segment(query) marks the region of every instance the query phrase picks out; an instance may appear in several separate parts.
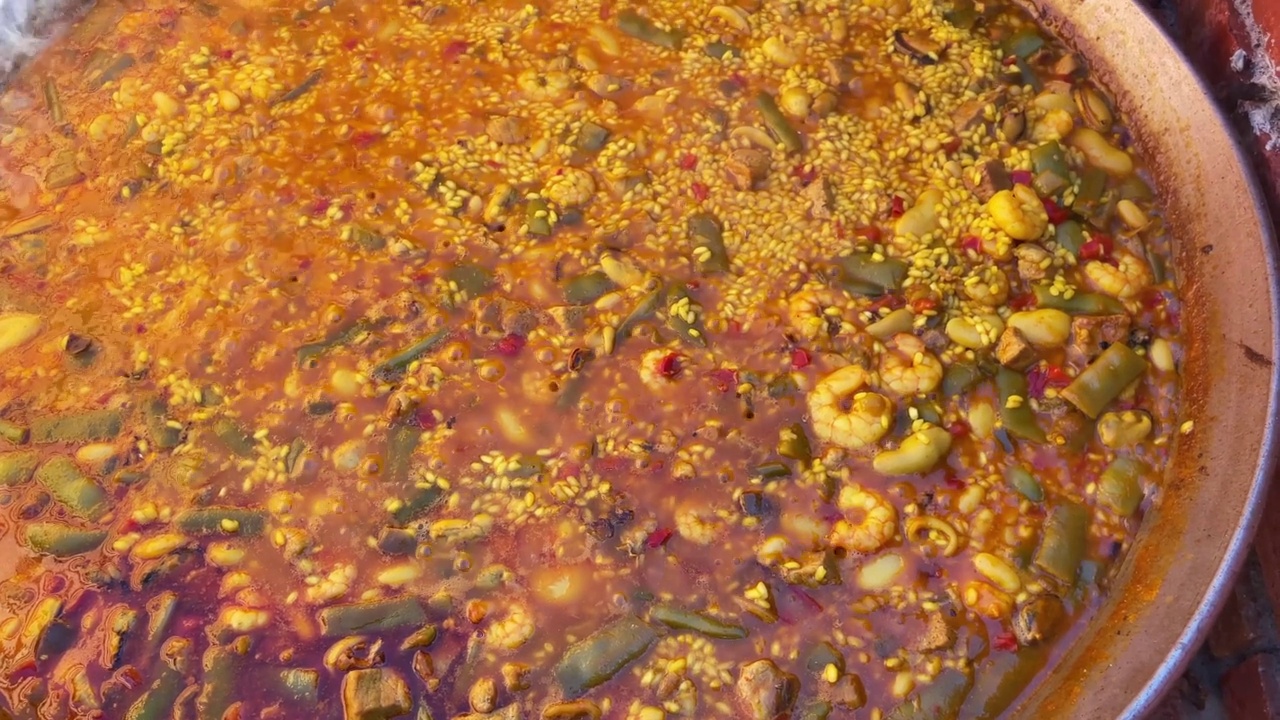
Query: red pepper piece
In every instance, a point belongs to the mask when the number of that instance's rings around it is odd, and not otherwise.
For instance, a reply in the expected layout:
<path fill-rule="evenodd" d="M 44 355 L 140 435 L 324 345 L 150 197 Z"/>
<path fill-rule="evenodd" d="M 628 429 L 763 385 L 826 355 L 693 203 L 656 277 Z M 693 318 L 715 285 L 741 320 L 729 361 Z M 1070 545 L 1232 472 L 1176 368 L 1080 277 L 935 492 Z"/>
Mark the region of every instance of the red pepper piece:
<path fill-rule="evenodd" d="M 670 528 L 660 527 L 650 533 L 646 539 L 646 546 L 650 549 L 656 549 L 665 545 L 675 533 Z"/>
<path fill-rule="evenodd" d="M 894 195 L 891 200 L 890 215 L 895 218 L 902 216 L 905 212 L 905 200 L 900 196 Z"/>
<path fill-rule="evenodd" d="M 975 235 L 969 234 L 971 235 L 965 235 L 961 240 L 960 245 L 962 249 L 976 253 L 982 253 L 982 242 L 980 237 Z"/>
<path fill-rule="evenodd" d="M 433 429 L 437 426 L 438 422 L 434 413 L 429 408 L 419 407 L 415 411 L 413 417 L 413 421 L 416 426 L 424 430 L 429 430 Z"/>
<path fill-rule="evenodd" d="M 526 343 L 526 337 L 516 334 L 508 334 L 500 339 L 495 343 L 493 348 L 496 353 L 505 357 L 514 357 L 522 350 Z"/>
<path fill-rule="evenodd" d="M 469 49 L 469 43 L 463 40 L 454 40 L 445 45 L 442 55 L 444 62 L 454 62 Z"/>
<path fill-rule="evenodd" d="M 657 368 L 659 373 L 664 377 L 669 379 L 673 379 L 681 372 L 680 355 L 677 353 L 669 353 L 660 360 Z"/>
<path fill-rule="evenodd" d="M 794 369 L 803 369 L 811 364 L 811 357 L 806 349 L 797 347 L 792 350 L 791 355 L 791 364 Z"/>
<path fill-rule="evenodd" d="M 688 171 L 696 168 L 698 163 L 698 157 L 691 153 L 685 152 L 680 158 L 678 162 L 680 169 Z"/>
<path fill-rule="evenodd" d="M 963 420 L 957 419 L 947 426 L 947 429 L 953 438 L 960 438 L 967 437 L 971 431 L 969 424 Z"/>
<path fill-rule="evenodd" d="M 700 202 L 705 201 L 709 196 L 709 187 L 701 182 L 694 182 L 691 186 L 691 191 L 696 200 Z"/>
<path fill-rule="evenodd" d="M 992 648 L 998 651 L 1011 652 L 1018 650 L 1019 645 L 1015 635 L 1009 632 L 1001 632 L 992 639 Z"/>
<path fill-rule="evenodd" d="M 1027 292 L 1015 294 L 1010 300 L 1010 307 L 1015 310 L 1026 310 L 1034 307 L 1038 304 L 1033 293 Z"/>
<path fill-rule="evenodd" d="M 1069 220 L 1071 215 L 1069 211 L 1061 207 L 1051 198 L 1043 198 L 1042 203 L 1051 224 L 1058 225 Z"/>
<path fill-rule="evenodd" d="M 738 374 L 736 370 L 728 368 L 719 368 L 709 372 L 708 376 L 712 381 L 720 392 L 727 392 L 737 387 L 738 383 Z"/>
<path fill-rule="evenodd" d="M 939 305 L 939 301 L 935 298 L 931 296 L 922 296 L 912 300 L 911 305 L 913 312 L 917 314 L 922 314 L 928 311 L 936 310 Z"/>
<path fill-rule="evenodd" d="M 382 137 L 381 133 L 372 131 L 361 131 L 353 134 L 351 138 L 351 144 L 360 149 L 366 149 Z"/>
<path fill-rule="evenodd" d="M 1010 180 L 1015 184 L 1025 185 L 1029 186 L 1033 183 L 1034 177 L 1031 172 L 1019 170 L 1020 171 L 1014 171 L 1009 174 Z"/>

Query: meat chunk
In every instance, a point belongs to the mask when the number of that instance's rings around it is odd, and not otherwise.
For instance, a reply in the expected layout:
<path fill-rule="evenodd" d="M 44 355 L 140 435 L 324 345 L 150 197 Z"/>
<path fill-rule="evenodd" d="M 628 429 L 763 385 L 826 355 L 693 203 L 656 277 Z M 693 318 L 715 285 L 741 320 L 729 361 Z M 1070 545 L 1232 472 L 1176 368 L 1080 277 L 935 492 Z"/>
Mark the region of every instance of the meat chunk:
<path fill-rule="evenodd" d="M 985 121 L 985 109 L 989 101 L 984 98 L 978 98 L 963 103 L 954 110 L 951 117 L 956 132 L 963 134 Z"/>
<path fill-rule="evenodd" d="M 1009 174 L 1002 161 L 998 159 L 992 159 L 976 167 L 978 175 L 976 179 L 969 173 L 965 173 L 964 180 L 966 185 L 981 202 L 986 202 L 999 191 L 1012 188 L 1012 184 Z"/>
<path fill-rule="evenodd" d="M 746 711 L 745 717 L 751 720 L 775 720 L 781 717 L 785 717 L 795 703 L 800 689 L 799 678 L 782 670 L 769 659 L 760 659 L 742 666 L 736 685 L 736 690 Z"/>
<path fill-rule="evenodd" d="M 767 176 L 770 166 L 770 157 L 762 151 L 752 148 L 741 148 L 732 152 L 725 166 L 732 184 L 740 190 L 750 190 L 756 182 L 762 180 Z"/>
<path fill-rule="evenodd" d="M 819 176 L 804 189 L 801 194 L 809 204 L 809 214 L 815 219 L 830 219 L 832 215 L 833 193 L 831 185 L 824 177 Z"/>
<path fill-rule="evenodd" d="M 566 305 L 548 308 L 547 312 L 559 327 L 561 331 L 568 333 L 582 329 L 584 325 L 587 312 L 587 307 Z"/>
<path fill-rule="evenodd" d="M 1067 350 L 1068 360 L 1079 365 L 1087 364 L 1111 344 L 1124 341 L 1128 338 L 1130 327 L 1130 318 L 1123 313 L 1113 315 L 1083 315 L 1073 317 L 1071 325 L 1071 335 Z"/>
<path fill-rule="evenodd" d="M 924 632 L 913 644 L 917 651 L 923 653 L 947 649 L 953 646 L 956 640 L 956 634 L 940 612 L 934 612 L 929 614 Z"/>
<path fill-rule="evenodd" d="M 1017 272 L 1022 279 L 1031 281 L 1043 279 L 1047 275 L 1048 263 L 1053 256 L 1045 249 L 1033 243 L 1023 243 L 1014 248 L 1013 252 L 1017 259 Z"/>
<path fill-rule="evenodd" d="M 495 298 L 480 298 L 474 301 L 477 334 L 483 336 L 495 334 L 499 330 L 504 334 L 528 335 L 538 324 L 538 314 L 524 304 L 507 298 L 497 297 Z"/>
<path fill-rule="evenodd" d="M 1015 370 L 1024 370 L 1037 360 L 1037 355 L 1034 348 L 1021 331 L 1013 327 L 1006 327 L 999 340 L 996 350 L 997 359 L 1003 365 Z"/>

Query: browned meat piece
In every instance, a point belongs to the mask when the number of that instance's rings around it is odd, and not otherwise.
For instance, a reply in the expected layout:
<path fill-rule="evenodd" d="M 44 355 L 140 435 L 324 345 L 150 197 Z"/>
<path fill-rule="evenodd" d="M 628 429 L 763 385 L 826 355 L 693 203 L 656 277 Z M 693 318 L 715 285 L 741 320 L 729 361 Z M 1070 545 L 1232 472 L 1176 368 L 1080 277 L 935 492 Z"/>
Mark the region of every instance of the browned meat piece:
<path fill-rule="evenodd" d="M 582 306 L 555 306 L 546 310 L 563 332 L 569 332 L 580 330 L 583 326 L 587 312 L 587 308 Z"/>
<path fill-rule="evenodd" d="M 525 304 L 506 298 L 498 297 L 496 298 L 480 298 L 474 301 L 476 320 L 476 334 L 483 336 L 498 334 L 509 334 L 528 335 L 538 324 L 538 315 Z"/>
<path fill-rule="evenodd" d="M 1023 243 L 1014 248 L 1013 252 L 1017 258 L 1017 272 L 1022 279 L 1031 281 L 1043 279 L 1047 273 L 1046 261 L 1051 260 L 1052 256 L 1047 250 L 1033 243 Z"/>
<path fill-rule="evenodd" d="M 976 183 L 969 173 L 965 174 L 965 184 L 976 197 L 984 203 L 1001 190 L 1010 189 L 1012 185 L 1008 172 L 1001 160 L 993 159 L 978 166 L 979 177 Z"/>
<path fill-rule="evenodd" d="M 800 194 L 808 201 L 810 216 L 816 219 L 830 219 L 832 216 L 833 194 L 830 183 L 823 177 L 818 177 L 803 190 Z"/>
<path fill-rule="evenodd" d="M 996 349 L 996 355 L 999 362 L 1005 366 L 1015 370 L 1024 370 L 1037 360 L 1036 350 L 1020 331 L 1012 327 L 1007 327 L 1001 336 Z"/>
<path fill-rule="evenodd" d="M 740 699 L 747 712 L 745 716 L 751 720 L 775 720 L 786 715 L 795 703 L 799 692 L 800 683 L 796 676 L 781 670 L 770 659 L 760 659 L 741 667 L 736 687 Z"/>
<path fill-rule="evenodd" d="M 985 121 L 985 109 L 990 100 L 983 98 L 978 98 L 963 103 L 954 110 L 951 117 L 956 133 L 965 133 Z"/>
<path fill-rule="evenodd" d="M 950 343 L 949 338 L 942 332 L 936 329 L 931 328 L 922 332 L 920 337 L 927 349 L 936 354 L 940 353 L 948 347 Z"/>
<path fill-rule="evenodd" d="M 1127 339 L 1130 327 L 1130 318 L 1123 314 L 1095 316 L 1084 315 L 1072 318 L 1071 333 L 1067 355 L 1070 362 L 1083 366 L 1088 363 L 1110 345 Z"/>
<path fill-rule="evenodd" d="M 938 650 L 948 649 L 954 645 L 956 638 L 955 631 L 949 626 L 941 613 L 934 612 L 929 614 L 924 632 L 914 643 L 914 647 L 918 652 L 925 653 Z"/>
<path fill-rule="evenodd" d="M 741 148 L 732 152 L 726 163 L 726 168 L 732 184 L 740 190 L 750 190 L 756 182 L 763 179 L 767 176 L 770 166 L 770 160 L 768 155 L 761 151 L 753 148 Z"/>

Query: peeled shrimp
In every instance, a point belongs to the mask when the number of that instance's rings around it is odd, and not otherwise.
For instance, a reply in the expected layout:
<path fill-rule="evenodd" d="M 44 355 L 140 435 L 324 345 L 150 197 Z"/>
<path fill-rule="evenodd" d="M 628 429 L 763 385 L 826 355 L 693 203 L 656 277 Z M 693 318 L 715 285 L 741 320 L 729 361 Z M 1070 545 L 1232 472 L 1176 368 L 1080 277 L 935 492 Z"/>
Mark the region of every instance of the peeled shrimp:
<path fill-rule="evenodd" d="M 883 395 L 862 389 L 867 385 L 868 374 L 860 365 L 850 365 L 835 371 L 819 381 L 808 396 L 808 409 L 815 434 L 821 439 L 847 449 L 859 449 L 875 443 L 885 435 L 892 425 L 894 409 L 892 402 Z"/>
<path fill-rule="evenodd" d="M 788 319 L 791 326 L 800 336 L 808 340 L 813 340 L 827 334 L 830 320 L 842 320 L 840 311 L 841 299 L 837 293 L 823 289 L 805 289 L 792 295 L 787 306 Z"/>
<path fill-rule="evenodd" d="M 937 357 L 928 350 L 921 339 L 909 333 L 900 333 L 892 337 L 885 352 L 881 357 L 880 370 L 882 386 L 902 395 L 912 395 L 929 393 L 937 387 L 943 377 L 943 368 Z"/>
<path fill-rule="evenodd" d="M 889 543 L 897 533 L 897 511 L 881 494 L 855 485 L 843 487 L 837 499 L 837 506 L 845 516 L 836 522 L 828 536 L 831 545 L 863 553 L 875 552 Z"/>
<path fill-rule="evenodd" d="M 1154 281 L 1150 268 L 1144 259 L 1125 249 L 1117 248 L 1115 254 L 1116 266 L 1100 260 L 1094 260 L 1085 264 L 1084 273 L 1093 287 L 1098 291 L 1119 299 L 1127 299 L 1133 297 L 1146 288 Z"/>

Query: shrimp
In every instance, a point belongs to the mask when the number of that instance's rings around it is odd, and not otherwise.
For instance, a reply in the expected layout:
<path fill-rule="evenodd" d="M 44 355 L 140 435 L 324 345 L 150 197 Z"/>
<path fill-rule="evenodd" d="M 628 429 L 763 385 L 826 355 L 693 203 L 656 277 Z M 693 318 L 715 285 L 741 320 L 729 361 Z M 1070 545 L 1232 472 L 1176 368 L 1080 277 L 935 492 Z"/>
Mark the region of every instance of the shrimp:
<path fill-rule="evenodd" d="M 1119 299 L 1129 299 L 1148 287 L 1153 281 L 1152 272 L 1144 259 L 1125 249 L 1117 248 L 1115 252 L 1116 266 L 1100 260 L 1094 260 L 1085 264 L 1084 273 L 1090 283 L 1096 290 Z"/>
<path fill-rule="evenodd" d="M 673 381 L 672 371 L 679 368 L 679 357 L 673 361 L 668 358 L 674 353 L 666 349 L 660 348 L 649 351 L 642 356 L 639 371 L 640 378 L 645 385 L 654 390 L 659 390 L 669 387 Z"/>
<path fill-rule="evenodd" d="M 1011 190 L 1000 190 L 988 201 L 987 211 L 998 228 L 1016 240 L 1028 241 L 1037 239 L 1044 233 L 1048 226 L 1047 212 L 1035 191 L 1026 185 L 1017 185 Z"/>
<path fill-rule="evenodd" d="M 850 485 L 842 488 L 837 500 L 837 506 L 845 517 L 838 519 L 827 537 L 831 545 L 863 553 L 872 553 L 887 545 L 894 537 L 897 531 L 897 510 L 880 494 L 857 485 Z"/>
<path fill-rule="evenodd" d="M 571 167 L 560 167 L 546 182 L 544 192 L 546 197 L 561 208 L 570 208 L 583 205 L 589 201 L 595 193 L 597 188 L 594 178 L 588 171 Z"/>
<path fill-rule="evenodd" d="M 997 308 L 1004 304 L 1008 298 L 1009 290 L 1008 278 L 1001 269 L 993 265 L 989 265 L 978 269 L 964 280 L 964 291 L 970 299 L 992 308 Z"/>
<path fill-rule="evenodd" d="M 541 72 L 535 69 L 530 69 L 521 73 L 517 78 L 517 86 L 532 100 L 555 100 L 567 95 L 573 83 L 572 77 L 568 73 L 556 70 Z"/>
<path fill-rule="evenodd" d="M 715 511 L 694 507 L 684 507 L 676 513 L 675 522 L 676 530 L 681 537 L 698 545 L 710 545 L 722 534 L 725 528 L 724 523 Z"/>
<path fill-rule="evenodd" d="M 886 351 L 881 357 L 880 366 L 881 381 L 884 387 L 904 396 L 929 393 L 937 387 L 943 377 L 943 368 L 937 357 L 928 350 L 921 339 L 909 333 L 900 333 L 892 337 Z"/>
<path fill-rule="evenodd" d="M 841 307 L 841 299 L 837 293 L 824 289 L 804 289 L 792 295 L 787 306 L 788 319 L 792 327 L 803 338 L 813 340 L 828 334 L 831 321 L 843 322 Z"/>
<path fill-rule="evenodd" d="M 867 385 L 868 373 L 860 365 L 850 365 L 835 371 L 824 378 L 810 391 L 807 402 L 814 433 L 821 439 L 847 449 L 859 449 L 875 443 L 885 435 L 892 425 L 894 410 L 893 403 L 886 397 L 874 392 L 861 390 Z"/>
<path fill-rule="evenodd" d="M 491 625 L 486 636 L 486 642 L 492 646 L 513 650 L 522 646 L 533 636 L 535 629 L 533 619 L 528 609 L 522 603 L 508 603 L 508 609 L 506 615 L 501 619 Z"/>

